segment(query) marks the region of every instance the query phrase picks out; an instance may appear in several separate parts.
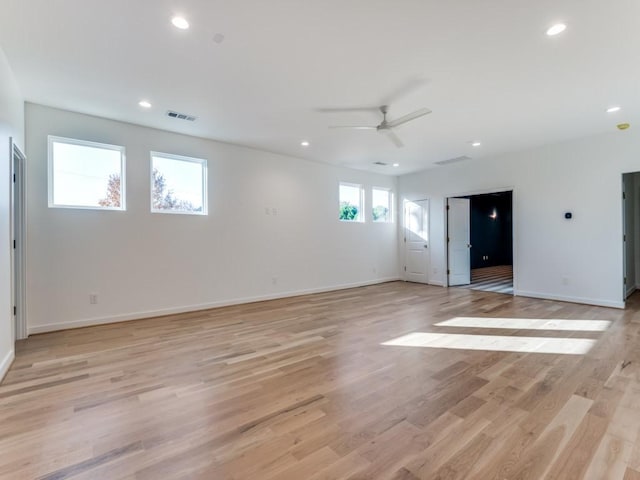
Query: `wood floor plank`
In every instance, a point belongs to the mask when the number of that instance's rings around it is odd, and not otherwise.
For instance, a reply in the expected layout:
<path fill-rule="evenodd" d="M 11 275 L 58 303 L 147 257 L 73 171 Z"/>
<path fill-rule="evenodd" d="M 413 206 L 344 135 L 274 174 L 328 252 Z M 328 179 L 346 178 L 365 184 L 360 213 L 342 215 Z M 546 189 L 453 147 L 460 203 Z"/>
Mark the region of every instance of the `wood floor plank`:
<path fill-rule="evenodd" d="M 15 362 L 0 387 L 0 479 L 211 479 L 397 480 L 438 479 L 637 479 L 640 474 L 640 292 L 629 298 L 627 310 L 613 309 L 398 282 L 365 287 L 32 336 L 17 344 Z M 507 319 L 571 320 L 611 322 L 607 330 L 525 330 Z M 491 335 L 509 339 L 522 347 L 522 338 L 535 338 L 538 346 L 548 339 L 561 339 L 568 352 L 543 353 L 525 349 L 510 351 L 492 350 Z M 447 341 L 411 346 L 387 343 L 414 333 L 437 333 Z M 480 320 L 469 327 L 436 324 L 461 317 L 501 319 L 499 328 L 485 328 Z M 466 349 L 457 344 L 460 335 L 487 337 L 480 343 L 485 350 Z M 576 353 L 573 341 L 587 339 L 595 342 L 589 351 Z"/>
<path fill-rule="evenodd" d="M 640 472 L 637 471 L 630 468 L 627 468 L 624 475 L 623 480 L 640 480 Z"/>
<path fill-rule="evenodd" d="M 584 418 L 566 447 L 564 449 L 556 462 L 553 464 L 547 477 L 550 480 L 568 480 L 585 478 L 585 473 L 593 458 L 594 454 L 602 439 L 606 430 L 607 423 L 605 419 L 588 413 Z"/>
<path fill-rule="evenodd" d="M 585 478 L 594 478 L 606 480 L 614 480 L 624 478 L 627 465 L 632 449 L 632 444 L 626 441 L 609 434 L 605 434 L 585 474 Z"/>
<path fill-rule="evenodd" d="M 567 402 L 556 416 L 545 428 L 540 437 L 523 456 L 515 468 L 514 477 L 523 480 L 527 479 L 534 480 L 546 477 L 547 472 L 560 454 L 564 449 L 592 405 L 592 401 L 579 396 L 574 395 Z"/>

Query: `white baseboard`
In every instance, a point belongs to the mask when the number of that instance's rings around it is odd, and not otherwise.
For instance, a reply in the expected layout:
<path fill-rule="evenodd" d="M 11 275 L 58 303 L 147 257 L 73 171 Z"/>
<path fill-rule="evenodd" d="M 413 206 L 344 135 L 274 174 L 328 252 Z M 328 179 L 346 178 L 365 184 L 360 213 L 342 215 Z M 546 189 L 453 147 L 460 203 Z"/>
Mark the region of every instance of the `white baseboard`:
<path fill-rule="evenodd" d="M 636 291 L 637 287 L 635 286 L 630 286 L 626 291 L 625 295 L 625 299 L 627 298 Z"/>
<path fill-rule="evenodd" d="M 515 290 L 513 295 L 518 296 L 559 301 L 591 305 L 624 309 L 625 305 L 625 301 L 614 301 L 568 296 L 519 290 Z"/>
<path fill-rule="evenodd" d="M 15 352 L 13 348 L 11 349 L 0 362 L 0 383 L 1 383 L 9 369 L 15 357 Z"/>
<path fill-rule="evenodd" d="M 286 292 L 225 300 L 202 304 L 189 305 L 171 308 L 144 311 L 110 316 L 76 320 L 60 323 L 53 323 L 28 327 L 28 335 L 35 334 L 112 323 L 183 313 L 235 305 L 286 298 L 347 289 L 401 280 L 399 277 L 387 277 L 368 281 L 347 284 Z"/>
<path fill-rule="evenodd" d="M 443 287 L 445 286 L 444 282 L 439 280 L 432 280 L 430 279 L 424 284 L 427 285 L 439 286 Z M 403 277 L 400 277 L 400 280 L 406 282 L 410 282 L 410 281 Z M 417 283 L 419 282 L 414 282 Z"/>

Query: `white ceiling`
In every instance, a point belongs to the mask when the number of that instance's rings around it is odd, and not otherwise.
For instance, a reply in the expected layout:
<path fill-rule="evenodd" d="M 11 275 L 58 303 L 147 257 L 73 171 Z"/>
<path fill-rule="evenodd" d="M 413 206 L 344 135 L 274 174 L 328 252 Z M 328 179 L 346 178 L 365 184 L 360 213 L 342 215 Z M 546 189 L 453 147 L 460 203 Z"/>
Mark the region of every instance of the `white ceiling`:
<path fill-rule="evenodd" d="M 350 167 L 397 174 L 429 168 L 434 162 L 463 155 L 479 158 L 615 129 L 617 123 L 636 120 L 640 111 L 640 2 L 636 0 L 307 0 L 64 0 L 0 0 L 0 43 L 28 101 Z M 329 124 L 380 123 L 376 112 L 325 113 L 321 108 L 375 106 L 391 99 L 390 119 L 426 106 L 434 113 L 395 130 L 407 146 L 399 149 L 375 131 L 328 130 Z M 165 115 L 168 108 L 199 117 L 194 123 L 169 119 Z M 185 15 L 192 27 L 181 32 L 169 23 L 174 14 Z M 562 20 L 569 28 L 558 37 L 547 37 L 545 29 Z M 622 104 L 623 111 L 606 115 L 605 110 L 611 104 Z M 401 163 L 400 168 L 373 166 L 374 161 Z M 140 99 L 148 99 L 154 106 L 148 111 L 137 106 Z M 220 45 L 212 39 L 218 32 L 226 37 Z M 299 145 L 304 138 L 312 143 L 307 149 Z M 470 140 L 482 141 L 482 147 L 471 147 Z"/>

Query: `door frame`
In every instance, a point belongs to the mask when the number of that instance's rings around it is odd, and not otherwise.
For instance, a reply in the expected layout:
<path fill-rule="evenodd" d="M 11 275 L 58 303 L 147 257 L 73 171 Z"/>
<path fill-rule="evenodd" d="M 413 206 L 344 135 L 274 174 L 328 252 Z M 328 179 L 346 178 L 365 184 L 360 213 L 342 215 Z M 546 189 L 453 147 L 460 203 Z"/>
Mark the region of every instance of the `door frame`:
<path fill-rule="evenodd" d="M 427 209 L 427 221 L 426 230 L 428 239 L 427 258 L 428 264 L 426 274 L 426 284 L 430 284 L 431 276 L 431 254 L 432 246 L 430 229 L 431 215 L 431 201 L 429 197 L 425 196 L 421 196 L 420 198 L 402 198 L 402 229 L 401 233 L 402 235 L 403 261 L 402 265 L 407 265 L 407 258 L 406 235 L 405 231 L 406 229 L 406 204 L 410 202 L 414 202 L 427 201 L 428 206 Z M 402 271 L 402 275 L 403 281 L 407 281 L 406 271 Z"/>
<path fill-rule="evenodd" d="M 629 175 L 631 179 L 631 186 L 633 198 L 633 202 L 632 207 L 635 219 L 638 215 L 636 208 L 639 204 L 638 195 L 640 192 L 636 187 L 636 175 L 640 175 L 640 171 L 632 171 L 628 172 L 623 172 L 621 176 L 621 194 L 622 218 L 622 231 L 621 236 L 623 240 L 622 245 L 622 296 L 623 308 L 626 308 L 626 303 L 628 299 L 635 291 L 639 290 L 640 280 L 639 282 L 640 272 L 637 268 L 638 262 L 637 253 L 639 248 L 637 243 L 639 239 L 636 234 L 638 228 L 635 223 L 633 232 L 628 231 L 626 208 L 626 196 L 628 193 L 625 187 L 625 176 Z M 629 273 L 627 270 L 627 238 L 630 234 L 634 240 L 634 248 L 633 253 L 635 280 L 634 284 L 628 286 L 626 282 Z"/>
<path fill-rule="evenodd" d="M 14 243 L 11 256 L 11 297 L 14 310 L 12 328 L 14 340 L 27 338 L 28 334 L 26 320 L 26 194 L 26 183 L 25 179 L 26 163 L 26 157 L 11 137 L 9 141 L 10 157 L 10 182 L 11 186 L 10 203 L 10 242 Z"/>
<path fill-rule="evenodd" d="M 626 309 L 626 301 L 629 295 L 627 293 L 627 287 L 626 282 L 628 274 L 627 267 L 627 234 L 628 236 L 627 227 L 628 229 L 627 220 L 626 196 L 625 175 L 629 174 L 623 173 L 621 177 L 622 181 L 621 189 L 622 187 L 622 236 L 623 240 L 622 245 L 622 266 L 623 270 L 622 295 L 622 300 L 625 304 Z"/>
<path fill-rule="evenodd" d="M 444 234 L 443 243 L 445 247 L 445 269 L 449 270 L 449 248 L 447 240 L 448 232 L 448 212 L 447 207 L 449 198 L 463 197 L 495 193 L 512 192 L 512 245 L 513 267 L 513 297 L 518 295 L 518 257 L 517 253 L 518 249 L 517 223 L 515 220 L 515 216 L 517 201 L 516 189 L 512 186 L 507 186 L 454 193 L 445 195 L 443 205 L 444 229 Z M 444 286 L 449 288 L 449 275 L 445 271 L 445 276 Z"/>

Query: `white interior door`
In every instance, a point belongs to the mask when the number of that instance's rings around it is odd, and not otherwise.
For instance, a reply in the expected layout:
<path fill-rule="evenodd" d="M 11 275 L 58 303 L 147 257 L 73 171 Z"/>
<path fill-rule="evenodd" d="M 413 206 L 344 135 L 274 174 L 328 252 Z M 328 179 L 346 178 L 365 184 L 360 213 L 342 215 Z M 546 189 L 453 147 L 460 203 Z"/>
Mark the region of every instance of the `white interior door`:
<path fill-rule="evenodd" d="M 25 180 L 24 176 L 25 164 L 25 157 L 10 139 L 10 149 L 12 162 L 11 175 L 11 240 L 12 245 L 11 254 L 11 266 L 12 286 L 11 290 L 14 321 L 13 327 L 14 340 L 27 338 L 27 333 L 25 309 L 25 255 L 24 251 L 25 241 Z"/>
<path fill-rule="evenodd" d="M 404 218 L 405 260 L 405 279 L 408 281 L 422 283 L 428 283 L 429 262 L 428 225 L 428 217 L 429 205 L 428 200 L 420 200 L 416 201 L 406 201 L 404 205 Z"/>
<path fill-rule="evenodd" d="M 461 198 L 448 198 L 448 205 L 448 277 L 450 286 L 461 285 L 465 285 L 470 284 L 470 200 Z"/>

